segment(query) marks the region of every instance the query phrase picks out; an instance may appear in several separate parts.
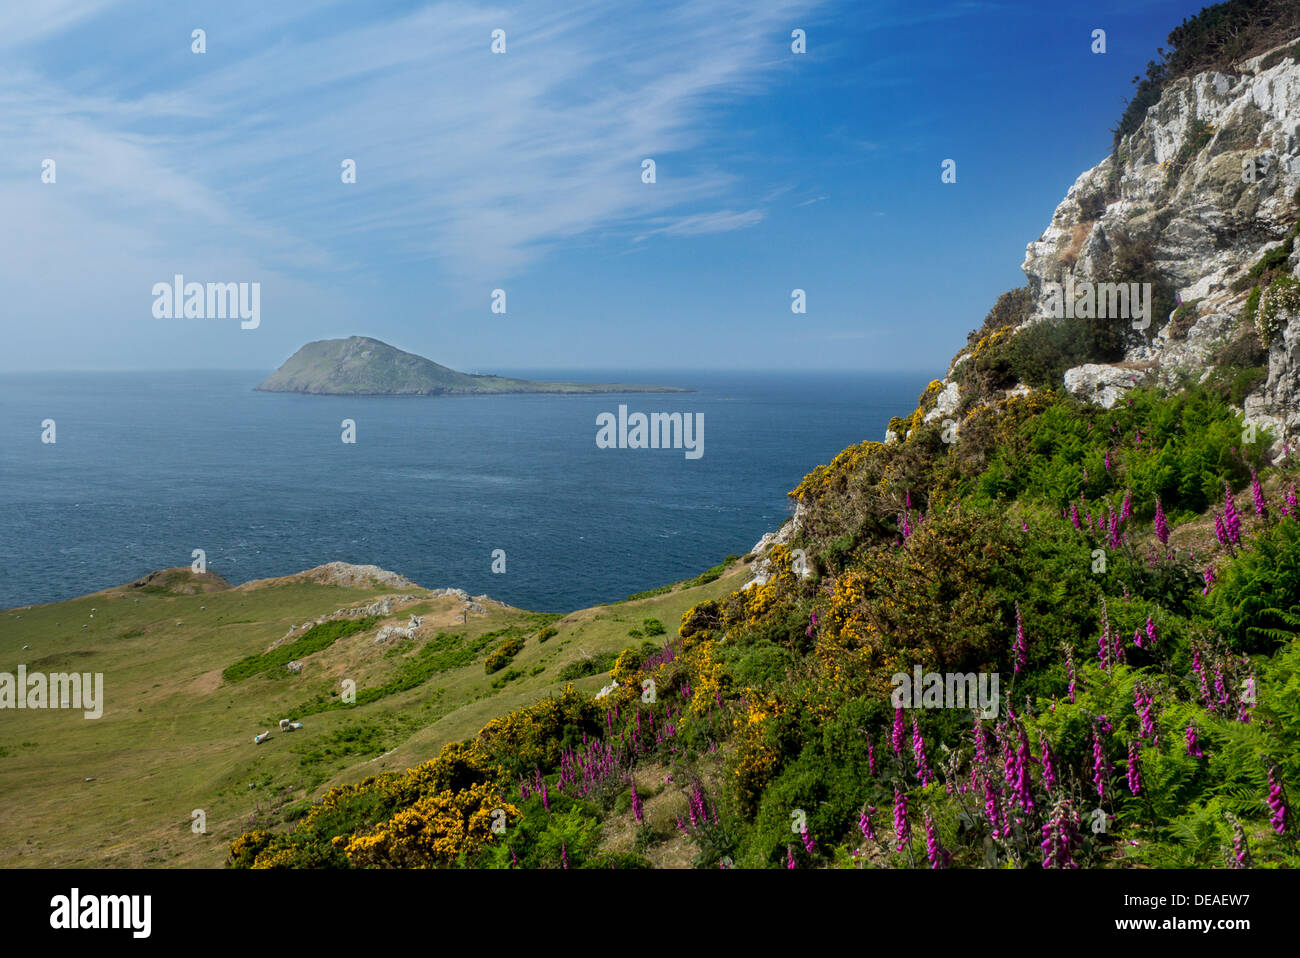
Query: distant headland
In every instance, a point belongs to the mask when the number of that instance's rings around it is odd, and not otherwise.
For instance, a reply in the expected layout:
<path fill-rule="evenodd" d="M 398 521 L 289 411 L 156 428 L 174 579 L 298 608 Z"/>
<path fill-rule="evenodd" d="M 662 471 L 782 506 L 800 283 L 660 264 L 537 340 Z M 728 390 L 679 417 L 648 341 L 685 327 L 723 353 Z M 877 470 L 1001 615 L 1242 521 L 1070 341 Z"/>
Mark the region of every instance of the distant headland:
<path fill-rule="evenodd" d="M 675 387 L 605 383 L 545 382 L 459 372 L 417 355 L 403 351 L 370 337 L 355 336 L 345 339 L 314 341 L 303 346 L 277 370 L 254 389 L 261 391 L 329 395 L 416 396 L 529 393 L 538 394 L 672 393 L 691 391 Z"/>

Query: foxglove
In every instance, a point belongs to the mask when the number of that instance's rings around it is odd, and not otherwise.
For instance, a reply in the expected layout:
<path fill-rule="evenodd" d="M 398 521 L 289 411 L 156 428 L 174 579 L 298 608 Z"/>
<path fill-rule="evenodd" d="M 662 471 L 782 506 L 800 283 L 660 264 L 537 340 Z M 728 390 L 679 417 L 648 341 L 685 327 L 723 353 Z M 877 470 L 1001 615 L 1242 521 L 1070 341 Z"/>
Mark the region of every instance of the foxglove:
<path fill-rule="evenodd" d="M 1284 834 L 1286 829 L 1285 819 L 1288 810 L 1284 800 L 1282 787 L 1275 777 L 1276 767 L 1270 767 L 1268 773 L 1269 794 L 1267 799 L 1267 803 L 1271 811 L 1270 821 L 1276 833 L 1280 835 Z"/>
<path fill-rule="evenodd" d="M 1016 637 L 1013 650 L 1015 656 L 1014 673 L 1018 675 L 1027 665 L 1027 655 L 1023 622 L 1019 603 L 1016 601 Z"/>
<path fill-rule="evenodd" d="M 1109 764 L 1106 759 L 1102 745 L 1095 727 L 1093 733 L 1094 774 L 1093 779 L 1099 799 L 1104 800 L 1106 779 L 1109 773 Z"/>
<path fill-rule="evenodd" d="M 917 720 L 913 716 L 912 723 L 912 751 L 917 774 L 922 786 L 928 785 L 933 777 L 927 762 L 924 739 L 918 725 Z"/>
<path fill-rule="evenodd" d="M 947 868 L 952 855 L 942 847 L 938 840 L 933 821 L 927 809 L 924 818 L 924 824 L 927 847 L 927 858 L 930 862 L 932 869 Z"/>
<path fill-rule="evenodd" d="M 1136 741 L 1131 741 L 1129 745 L 1126 775 L 1128 784 L 1131 794 L 1138 795 L 1141 790 L 1140 773 L 1138 759 L 1138 747 Z"/>
<path fill-rule="evenodd" d="M 894 791 L 895 797 L 893 814 L 897 844 L 896 850 L 901 851 L 910 839 L 910 824 L 907 817 L 908 807 L 908 798 L 896 785 Z"/>
<path fill-rule="evenodd" d="M 1073 855 L 1079 844 L 1078 820 L 1068 800 L 1061 799 L 1055 804 L 1049 821 L 1041 827 L 1042 839 L 1040 846 L 1044 852 L 1043 868 L 1075 869 L 1079 867 L 1073 859 Z"/>
<path fill-rule="evenodd" d="M 1263 491 L 1258 477 L 1256 471 L 1252 468 L 1251 472 L 1252 478 L 1252 489 L 1255 512 L 1259 516 L 1264 520 L 1268 519 L 1269 513 Z"/>
<path fill-rule="evenodd" d="M 1041 739 L 1041 754 L 1042 778 L 1043 784 L 1049 795 L 1055 790 L 1057 780 L 1054 765 L 1054 758 L 1045 734 Z"/>
<path fill-rule="evenodd" d="M 1166 516 L 1163 510 L 1161 501 L 1157 498 L 1156 503 L 1156 510 L 1154 522 L 1155 533 L 1162 545 L 1167 545 L 1169 537 L 1169 529 Z"/>
<path fill-rule="evenodd" d="M 1224 527 L 1229 540 L 1234 544 L 1240 543 L 1241 534 L 1241 520 L 1234 503 L 1230 487 L 1225 483 Z"/>
<path fill-rule="evenodd" d="M 870 807 L 865 807 L 860 814 L 859 827 L 865 839 L 876 841 L 876 837 L 872 824 L 871 815 L 875 810 L 874 806 Z"/>

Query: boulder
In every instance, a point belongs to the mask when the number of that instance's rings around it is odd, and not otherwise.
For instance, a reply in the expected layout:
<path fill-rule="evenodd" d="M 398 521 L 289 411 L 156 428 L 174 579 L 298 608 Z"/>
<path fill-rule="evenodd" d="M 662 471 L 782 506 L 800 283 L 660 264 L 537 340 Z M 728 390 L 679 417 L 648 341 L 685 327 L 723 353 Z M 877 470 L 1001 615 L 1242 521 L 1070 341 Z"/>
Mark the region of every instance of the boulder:
<path fill-rule="evenodd" d="M 1133 370 L 1105 364 L 1086 364 L 1066 371 L 1064 381 L 1066 390 L 1077 397 L 1109 409 L 1138 383 L 1139 377 Z"/>

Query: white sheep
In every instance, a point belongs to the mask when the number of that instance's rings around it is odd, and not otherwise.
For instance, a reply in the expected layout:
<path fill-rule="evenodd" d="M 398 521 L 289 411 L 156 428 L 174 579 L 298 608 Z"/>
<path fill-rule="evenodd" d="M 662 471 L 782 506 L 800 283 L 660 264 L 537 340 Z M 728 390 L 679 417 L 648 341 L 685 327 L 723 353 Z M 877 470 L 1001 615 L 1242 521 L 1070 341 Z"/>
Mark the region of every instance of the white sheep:
<path fill-rule="evenodd" d="M 270 737 L 270 732 L 268 730 L 258 735 L 255 735 L 254 740 L 254 744 L 260 744 Z"/>

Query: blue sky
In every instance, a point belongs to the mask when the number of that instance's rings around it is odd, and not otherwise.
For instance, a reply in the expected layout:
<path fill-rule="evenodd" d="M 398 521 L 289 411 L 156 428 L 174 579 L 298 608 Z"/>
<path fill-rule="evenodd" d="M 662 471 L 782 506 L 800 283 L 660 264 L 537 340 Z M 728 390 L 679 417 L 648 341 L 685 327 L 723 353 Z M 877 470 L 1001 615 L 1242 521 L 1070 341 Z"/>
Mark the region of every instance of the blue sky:
<path fill-rule="evenodd" d="M 1019 263 L 1074 179 L 1105 156 L 1132 79 L 1197 2 L 1021 2 L 721 0 L 717 2 L 585 3 L 338 2 L 49 0 L 0 7 L 0 274 L 4 339 L 0 370 L 274 368 L 307 340 L 367 334 L 459 369 L 927 369 L 939 373 L 1000 292 L 1024 283 Z M 179 273 L 196 282 L 261 282 L 261 326 L 251 331 L 222 319 L 154 319 L 152 286 Z M 791 289 L 807 290 L 807 314 L 790 312 Z M 1092 29 L 1107 31 L 1107 53 L 1090 53 Z M 957 160 L 957 184 L 940 183 L 940 164 Z M 656 160 L 657 183 L 641 183 L 641 160 Z M 791 53 L 793 29 L 807 31 L 807 54 Z M 343 159 L 357 161 L 357 183 L 340 182 Z M 494 288 L 506 290 L 507 314 L 490 312 Z M 506 30 L 506 53 L 490 52 L 492 30 Z M 56 160 L 57 182 L 41 183 L 43 159 Z M 205 29 L 207 53 L 191 52 L 193 29 Z"/>

